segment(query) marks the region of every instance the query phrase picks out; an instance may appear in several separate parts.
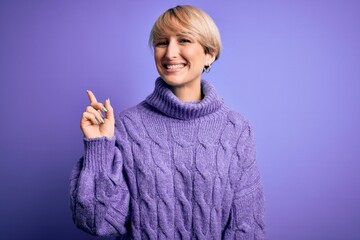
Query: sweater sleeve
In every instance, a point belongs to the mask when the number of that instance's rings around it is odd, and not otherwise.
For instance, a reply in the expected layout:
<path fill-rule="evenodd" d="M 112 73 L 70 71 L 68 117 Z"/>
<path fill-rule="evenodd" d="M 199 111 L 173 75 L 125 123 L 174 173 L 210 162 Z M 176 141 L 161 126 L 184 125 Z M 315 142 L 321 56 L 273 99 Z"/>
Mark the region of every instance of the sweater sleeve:
<path fill-rule="evenodd" d="M 258 168 L 256 162 L 255 142 L 252 130 L 249 124 L 247 123 L 238 141 L 236 152 L 236 167 L 232 168 L 238 173 L 234 174 L 239 177 L 234 180 L 234 197 L 230 214 L 230 221 L 225 230 L 226 239 L 257 239 L 266 239 L 265 230 L 264 214 L 265 214 L 263 189 Z"/>
<path fill-rule="evenodd" d="M 104 137 L 91 139 L 84 138 L 85 154 L 77 163 L 72 172 L 70 180 L 70 207 L 72 211 L 73 221 L 78 227 L 91 234 L 100 236 L 121 235 L 127 233 L 126 225 L 128 218 L 130 196 L 124 173 L 123 162 L 126 157 L 125 150 L 126 146 L 118 143 L 115 138 L 111 139 Z M 116 138 L 124 137 L 118 129 L 116 127 Z"/>

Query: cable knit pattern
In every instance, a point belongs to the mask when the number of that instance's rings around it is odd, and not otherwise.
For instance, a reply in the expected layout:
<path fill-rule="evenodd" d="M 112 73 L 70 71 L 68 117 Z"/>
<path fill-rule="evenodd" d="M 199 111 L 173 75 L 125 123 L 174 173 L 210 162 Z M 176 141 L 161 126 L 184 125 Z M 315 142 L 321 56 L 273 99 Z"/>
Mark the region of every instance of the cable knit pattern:
<path fill-rule="evenodd" d="M 181 102 L 171 91 L 164 81 L 160 78 L 156 80 L 154 92 L 138 105 L 119 114 L 116 118 L 115 138 L 111 139 L 106 138 L 84 139 L 85 153 L 73 170 L 70 183 L 73 219 L 77 226 L 92 234 L 104 236 L 113 235 L 121 239 L 265 239 L 264 208 L 263 190 L 256 162 L 254 136 L 248 121 L 241 115 L 228 109 L 215 91 L 214 87 L 202 79 L 202 90 L 204 97 L 200 102 Z"/>

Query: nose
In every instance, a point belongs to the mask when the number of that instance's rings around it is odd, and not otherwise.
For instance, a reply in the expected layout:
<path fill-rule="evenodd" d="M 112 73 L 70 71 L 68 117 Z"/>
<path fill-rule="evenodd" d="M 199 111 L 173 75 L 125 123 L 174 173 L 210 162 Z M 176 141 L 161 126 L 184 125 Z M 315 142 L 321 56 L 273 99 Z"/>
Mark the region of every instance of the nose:
<path fill-rule="evenodd" d="M 170 39 L 166 51 L 166 57 L 169 59 L 177 58 L 179 54 L 179 47 L 176 40 Z"/>

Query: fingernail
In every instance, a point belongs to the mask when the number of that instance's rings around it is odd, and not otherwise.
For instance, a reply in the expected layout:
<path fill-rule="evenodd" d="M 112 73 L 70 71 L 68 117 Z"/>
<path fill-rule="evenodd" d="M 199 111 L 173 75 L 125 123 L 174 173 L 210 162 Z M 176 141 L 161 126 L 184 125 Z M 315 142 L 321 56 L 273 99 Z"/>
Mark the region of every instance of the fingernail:
<path fill-rule="evenodd" d="M 96 126 L 97 125 L 99 125 L 98 121 L 95 119 Z"/>
<path fill-rule="evenodd" d="M 107 110 L 105 106 L 102 107 L 103 111 L 107 112 Z"/>
<path fill-rule="evenodd" d="M 107 99 L 107 100 L 110 105 L 110 98 Z"/>
<path fill-rule="evenodd" d="M 102 123 L 104 123 L 104 119 L 101 117 L 100 119 Z"/>

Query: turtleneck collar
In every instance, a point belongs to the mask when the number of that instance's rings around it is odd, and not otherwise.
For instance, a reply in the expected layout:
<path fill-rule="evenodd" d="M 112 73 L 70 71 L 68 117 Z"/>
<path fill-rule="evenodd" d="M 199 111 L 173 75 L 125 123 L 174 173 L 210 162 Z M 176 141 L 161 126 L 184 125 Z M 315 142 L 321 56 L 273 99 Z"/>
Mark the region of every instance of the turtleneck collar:
<path fill-rule="evenodd" d="M 201 87 L 204 98 L 198 102 L 183 102 L 174 95 L 169 86 L 165 83 L 163 79 L 159 77 L 155 83 L 155 88 L 152 94 L 147 97 L 145 101 L 150 105 L 169 117 L 185 120 L 195 119 L 212 113 L 218 110 L 223 104 L 223 100 L 215 91 L 214 87 L 205 80 L 201 80 Z"/>

